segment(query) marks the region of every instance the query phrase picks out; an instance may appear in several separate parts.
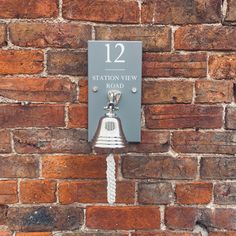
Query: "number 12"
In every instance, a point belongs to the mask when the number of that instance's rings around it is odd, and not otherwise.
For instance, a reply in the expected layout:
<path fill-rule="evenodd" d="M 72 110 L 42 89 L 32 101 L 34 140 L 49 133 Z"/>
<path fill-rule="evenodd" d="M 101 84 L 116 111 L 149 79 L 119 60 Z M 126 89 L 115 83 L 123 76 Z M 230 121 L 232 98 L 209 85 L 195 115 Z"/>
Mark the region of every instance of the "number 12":
<path fill-rule="evenodd" d="M 115 48 L 120 48 L 120 52 L 118 56 L 113 62 L 116 63 L 125 63 L 125 60 L 122 60 L 121 58 L 124 53 L 125 49 L 125 46 L 121 43 L 117 43 L 115 46 Z M 112 63 L 110 55 L 110 44 L 105 44 L 105 45 L 107 49 L 107 58 L 105 62 L 108 63 Z"/>

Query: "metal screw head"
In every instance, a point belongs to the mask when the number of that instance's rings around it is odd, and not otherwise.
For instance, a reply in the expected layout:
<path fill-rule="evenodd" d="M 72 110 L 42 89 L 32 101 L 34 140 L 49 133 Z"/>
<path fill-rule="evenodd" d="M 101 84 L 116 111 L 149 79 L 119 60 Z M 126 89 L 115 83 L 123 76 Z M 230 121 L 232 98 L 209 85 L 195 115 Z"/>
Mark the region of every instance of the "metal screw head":
<path fill-rule="evenodd" d="M 136 87 L 132 87 L 131 91 L 133 92 L 131 93 L 136 93 L 137 92 L 137 88 Z"/>
<path fill-rule="evenodd" d="M 96 86 L 95 85 L 92 89 L 92 90 L 94 93 L 98 92 L 98 87 Z"/>

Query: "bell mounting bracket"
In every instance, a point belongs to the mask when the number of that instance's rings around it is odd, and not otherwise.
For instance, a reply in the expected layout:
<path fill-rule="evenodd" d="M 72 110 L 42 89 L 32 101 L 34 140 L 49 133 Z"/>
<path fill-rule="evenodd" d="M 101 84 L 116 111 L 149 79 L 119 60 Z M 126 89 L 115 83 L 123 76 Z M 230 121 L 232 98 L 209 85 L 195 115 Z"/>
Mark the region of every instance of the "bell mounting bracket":
<path fill-rule="evenodd" d="M 119 104 L 119 109 L 115 112 L 121 121 L 125 137 L 128 142 L 140 142 L 141 138 L 141 82 L 142 78 L 141 76 L 142 68 L 141 70 L 142 60 L 142 42 L 138 41 L 89 41 L 88 44 L 88 139 L 90 142 L 93 138 L 97 128 L 100 119 L 105 113 L 103 107 L 109 102 L 113 102 L 115 107 Z M 123 95 L 119 96 L 118 92 L 119 92 Z"/>

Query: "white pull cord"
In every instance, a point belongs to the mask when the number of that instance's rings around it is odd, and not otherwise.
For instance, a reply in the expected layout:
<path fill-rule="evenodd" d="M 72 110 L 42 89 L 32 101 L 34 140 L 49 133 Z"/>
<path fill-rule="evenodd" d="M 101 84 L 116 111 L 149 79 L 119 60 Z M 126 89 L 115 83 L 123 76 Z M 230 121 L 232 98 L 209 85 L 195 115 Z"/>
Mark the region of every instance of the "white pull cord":
<path fill-rule="evenodd" d="M 107 169 L 106 173 L 107 179 L 107 200 L 109 204 L 114 204 L 116 200 L 116 178 L 115 174 L 116 170 L 115 165 L 114 155 L 112 153 L 108 155 L 106 159 L 107 165 Z"/>

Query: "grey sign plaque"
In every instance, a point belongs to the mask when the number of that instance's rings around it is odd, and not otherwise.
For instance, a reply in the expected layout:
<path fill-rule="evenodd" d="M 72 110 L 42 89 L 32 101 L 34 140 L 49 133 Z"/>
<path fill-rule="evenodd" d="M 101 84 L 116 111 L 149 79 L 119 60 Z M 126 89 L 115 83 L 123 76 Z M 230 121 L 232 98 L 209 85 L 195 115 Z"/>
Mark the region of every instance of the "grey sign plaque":
<path fill-rule="evenodd" d="M 138 41 L 88 41 L 88 72 L 89 116 L 89 130 L 88 139 L 91 141 L 96 131 L 99 120 L 105 113 L 104 108 L 107 104 L 107 92 L 110 90 L 118 90 L 122 93 L 120 102 L 119 103 L 119 111 L 116 112 L 118 117 L 120 118 L 125 136 L 128 142 L 140 142 L 141 136 L 141 84 L 142 76 L 141 78 L 142 66 L 142 42 Z"/>

